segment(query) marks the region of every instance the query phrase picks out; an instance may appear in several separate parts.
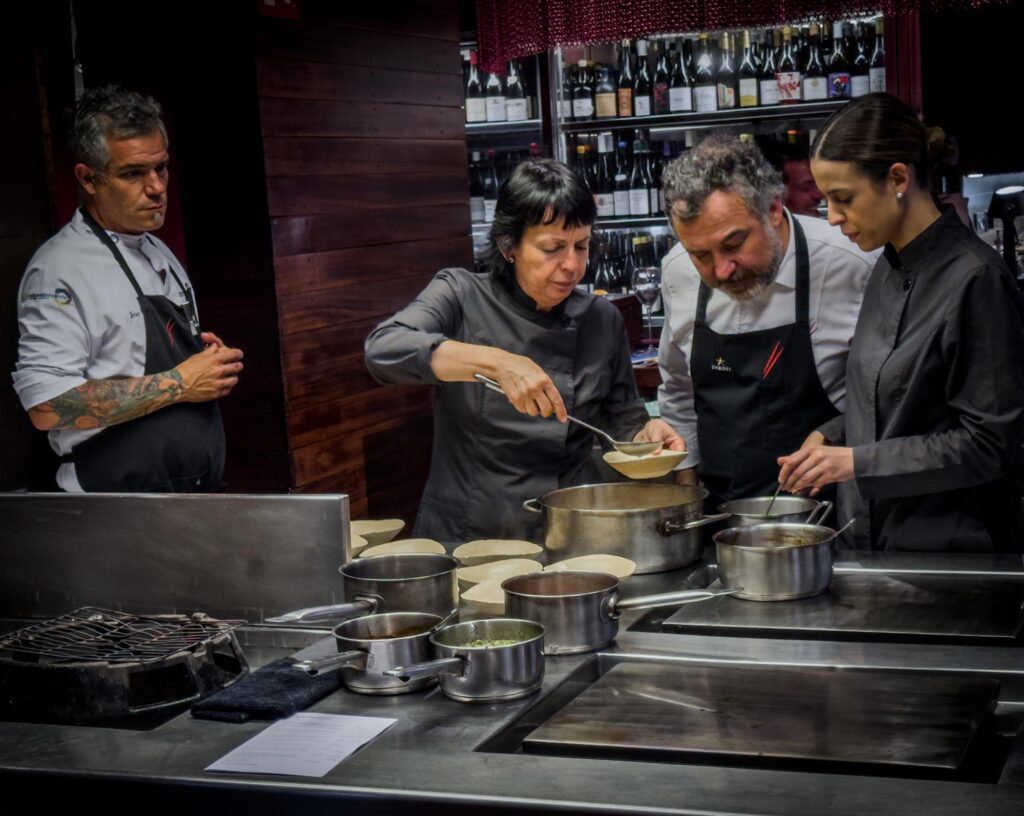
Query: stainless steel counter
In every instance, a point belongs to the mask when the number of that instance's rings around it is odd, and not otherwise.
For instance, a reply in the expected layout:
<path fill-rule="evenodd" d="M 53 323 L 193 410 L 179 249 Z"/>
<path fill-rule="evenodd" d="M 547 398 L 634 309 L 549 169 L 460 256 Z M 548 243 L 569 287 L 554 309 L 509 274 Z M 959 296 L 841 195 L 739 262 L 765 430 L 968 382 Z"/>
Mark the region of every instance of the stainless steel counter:
<path fill-rule="evenodd" d="M 448 700 L 437 690 L 396 697 L 365 697 L 340 690 L 310 709 L 315 712 L 396 717 L 399 723 L 320 779 L 205 773 L 206 766 L 266 727 L 266 723 L 229 724 L 195 720 L 185 713 L 148 732 L 0 722 L 0 774 L 9 796 L 24 792 L 37 805 L 75 796 L 109 803 L 130 801 L 142 812 L 168 812 L 187 805 L 205 812 L 235 811 L 325 813 L 464 813 L 529 811 L 736 814 L 955 814 L 1018 814 L 1024 811 L 1024 755 L 1018 738 L 1000 780 L 960 782 L 764 769 L 511 754 L 528 730 L 612 664 L 624 660 L 680 664 L 846 667 L 975 673 L 1000 679 L 1002 686 L 996 719 L 1001 732 L 1016 733 L 1024 716 L 1024 650 L 1018 647 L 969 646 L 727 638 L 640 631 L 651 626 L 651 613 L 625 616 L 616 645 L 597 654 L 547 659 L 545 684 L 539 695 L 520 702 L 472 706 Z M 247 654 L 257 664 L 311 643 L 316 633 L 251 627 L 241 632 Z M 703 566 L 673 573 L 635 577 L 622 585 L 626 596 L 705 583 L 714 575 Z M 1014 573 L 1020 562 L 965 564 L 958 558 L 955 567 Z M 315 641 L 308 653 L 334 650 L 333 639 Z M 942 569 L 941 559 L 923 559 L 928 569 Z"/>

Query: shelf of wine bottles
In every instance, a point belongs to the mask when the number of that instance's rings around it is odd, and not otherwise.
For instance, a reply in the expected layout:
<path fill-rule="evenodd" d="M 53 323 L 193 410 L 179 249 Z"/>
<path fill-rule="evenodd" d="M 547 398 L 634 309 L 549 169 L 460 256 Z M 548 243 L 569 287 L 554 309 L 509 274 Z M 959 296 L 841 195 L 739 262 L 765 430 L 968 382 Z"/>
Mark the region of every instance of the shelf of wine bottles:
<path fill-rule="evenodd" d="M 539 86 L 537 61 L 535 57 L 528 57 L 522 60 L 512 60 L 506 64 L 504 73 L 480 71 L 474 43 L 464 42 L 461 47 L 463 59 L 465 102 L 464 107 L 468 133 L 479 132 L 489 133 L 513 131 L 520 128 L 539 129 L 541 125 L 541 115 L 537 92 Z"/>
<path fill-rule="evenodd" d="M 600 294 L 632 293 L 634 288 L 634 271 L 639 267 L 660 266 L 662 260 L 678 240 L 664 222 L 661 226 L 644 229 L 631 230 L 613 229 L 596 229 L 592 235 L 587 272 L 579 285 L 584 290 Z M 654 308 L 655 313 L 660 312 L 660 302 Z"/>

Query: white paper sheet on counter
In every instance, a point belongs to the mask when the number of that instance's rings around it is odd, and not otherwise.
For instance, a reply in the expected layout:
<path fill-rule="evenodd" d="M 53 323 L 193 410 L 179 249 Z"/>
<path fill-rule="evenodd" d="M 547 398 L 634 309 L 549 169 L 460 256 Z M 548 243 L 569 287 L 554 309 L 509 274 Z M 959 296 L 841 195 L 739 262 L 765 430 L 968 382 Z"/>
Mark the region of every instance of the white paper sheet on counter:
<path fill-rule="evenodd" d="M 207 767 L 207 771 L 238 772 L 322 777 L 343 760 L 395 723 L 396 719 L 312 713 L 297 713 L 290 717 L 276 722 L 260 733 Z"/>

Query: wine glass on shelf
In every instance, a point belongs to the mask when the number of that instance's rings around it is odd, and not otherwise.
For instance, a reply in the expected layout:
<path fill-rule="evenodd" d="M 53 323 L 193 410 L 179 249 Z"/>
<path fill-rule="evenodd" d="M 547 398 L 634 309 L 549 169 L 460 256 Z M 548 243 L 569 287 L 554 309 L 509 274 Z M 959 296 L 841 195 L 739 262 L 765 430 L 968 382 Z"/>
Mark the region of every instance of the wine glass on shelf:
<path fill-rule="evenodd" d="M 647 336 L 646 340 L 647 344 L 641 353 L 648 354 L 655 350 L 653 328 L 652 310 L 660 294 L 662 272 L 660 266 L 639 266 L 634 269 L 631 282 L 634 291 L 644 308 L 646 313 Z"/>

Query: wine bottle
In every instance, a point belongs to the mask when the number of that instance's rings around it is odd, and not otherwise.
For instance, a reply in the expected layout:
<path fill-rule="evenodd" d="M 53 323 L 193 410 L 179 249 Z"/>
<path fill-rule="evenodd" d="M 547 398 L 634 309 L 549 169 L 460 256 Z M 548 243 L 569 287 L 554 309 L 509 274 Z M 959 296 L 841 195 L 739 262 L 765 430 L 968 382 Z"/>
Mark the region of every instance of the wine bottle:
<path fill-rule="evenodd" d="M 647 157 L 647 170 L 650 181 L 650 202 L 649 207 L 651 215 L 656 215 L 661 211 L 660 202 L 660 192 L 662 173 L 663 170 L 660 157 L 654 152 L 649 150 Z"/>
<path fill-rule="evenodd" d="M 737 95 L 738 77 L 733 55 L 731 37 L 728 32 L 723 32 L 721 37 L 720 44 L 719 62 L 716 74 L 717 104 L 719 109 L 731 109 L 737 107 Z"/>
<path fill-rule="evenodd" d="M 506 83 L 506 120 L 511 122 L 524 121 L 528 119 L 527 103 L 525 90 L 522 82 L 517 61 L 513 60 L 508 63 L 508 73 Z"/>
<path fill-rule="evenodd" d="M 473 151 L 469 171 L 470 205 L 471 223 L 481 223 L 485 221 L 484 189 L 480 179 L 481 167 L 481 155 L 479 151 Z"/>
<path fill-rule="evenodd" d="M 820 48 L 820 31 L 817 23 L 811 23 L 807 51 L 808 56 L 805 64 L 802 94 L 804 101 L 817 101 L 828 98 L 828 79 L 826 70 L 821 57 Z"/>
<path fill-rule="evenodd" d="M 744 30 L 742 39 L 743 51 L 739 72 L 739 107 L 756 107 L 759 103 L 759 82 L 758 71 L 755 61 L 749 30 Z"/>
<path fill-rule="evenodd" d="M 630 213 L 629 174 L 629 162 L 627 154 L 628 146 L 626 141 L 620 140 L 617 144 L 615 185 L 613 205 L 615 217 L 628 217 Z"/>
<path fill-rule="evenodd" d="M 486 104 L 483 85 L 481 81 L 478 66 L 478 59 L 476 51 L 470 51 L 470 65 L 468 78 L 466 86 L 466 123 L 477 123 L 487 121 Z"/>
<path fill-rule="evenodd" d="M 788 25 L 783 27 L 783 35 L 782 55 L 778 63 L 776 72 L 779 100 L 780 104 L 790 104 L 800 102 L 802 98 L 802 68 L 796 46 L 792 39 L 792 29 Z"/>
<path fill-rule="evenodd" d="M 634 116 L 647 116 L 652 114 L 652 81 L 647 62 L 647 41 L 640 38 L 637 42 L 637 61 L 633 89 Z"/>
<path fill-rule="evenodd" d="M 760 105 L 765 106 L 773 106 L 779 104 L 778 82 L 776 76 L 777 69 L 776 52 L 781 46 L 781 35 L 777 29 L 772 34 L 774 48 L 771 44 L 765 49 L 763 62 L 759 74 Z"/>
<path fill-rule="evenodd" d="M 851 71 L 851 97 L 855 98 L 870 94 L 869 59 L 863 24 L 857 23 L 857 34 L 854 44 L 854 54 Z"/>
<path fill-rule="evenodd" d="M 650 190 L 651 184 L 647 167 L 647 154 L 648 150 L 646 142 L 642 140 L 635 140 L 633 146 L 633 165 L 629 181 L 630 216 L 650 216 Z"/>
<path fill-rule="evenodd" d="M 568 122 L 573 120 L 572 111 L 572 94 L 575 83 L 573 77 L 573 68 L 569 66 L 564 66 L 562 70 L 562 82 L 559 101 L 559 113 L 560 119 L 564 122 Z"/>
<path fill-rule="evenodd" d="M 617 97 L 618 117 L 628 117 L 633 115 L 633 89 L 634 77 L 631 65 L 631 52 L 628 38 L 624 39 L 621 45 L 619 74 L 617 86 Z"/>
<path fill-rule="evenodd" d="M 692 82 L 686 68 L 685 55 L 681 48 L 678 53 L 673 52 L 675 58 L 671 63 L 671 71 L 669 83 L 669 112 L 688 112 L 693 110 Z"/>
<path fill-rule="evenodd" d="M 714 62 L 709 46 L 707 32 L 702 32 L 699 36 L 698 52 L 695 57 L 694 86 L 695 107 L 697 112 L 713 112 L 717 110 L 717 90 L 715 78 Z"/>
<path fill-rule="evenodd" d="M 670 112 L 669 91 L 669 81 L 670 67 L 669 50 L 663 41 L 657 57 L 653 86 L 653 113 L 658 114 L 664 114 Z"/>
<path fill-rule="evenodd" d="M 597 147 L 598 155 L 596 178 L 596 200 L 598 217 L 611 217 L 615 215 L 614 201 L 615 189 L 615 170 L 612 149 L 612 133 L 598 133 Z"/>
<path fill-rule="evenodd" d="M 617 104 L 616 87 L 611 79 L 609 66 L 602 65 L 598 69 L 598 76 L 595 88 L 595 103 L 596 119 L 614 118 L 617 114 Z"/>
<path fill-rule="evenodd" d="M 601 254 L 593 284 L 593 290 L 595 294 L 605 294 L 615 291 L 618 281 L 609 253 L 606 248 Z"/>
<path fill-rule="evenodd" d="M 883 17 L 877 17 L 875 25 L 875 38 L 874 49 L 871 55 L 869 66 L 870 93 L 880 93 L 885 92 L 886 88 L 884 34 Z"/>
<path fill-rule="evenodd" d="M 578 63 L 578 71 L 577 80 L 573 90 L 573 117 L 575 121 L 585 121 L 594 119 L 594 97 L 593 88 L 586 60 L 580 59 Z"/>
<path fill-rule="evenodd" d="M 494 72 L 489 72 L 485 85 L 486 103 L 486 121 L 491 122 L 499 122 L 506 121 L 506 100 L 503 81 L 500 76 Z"/>
<path fill-rule="evenodd" d="M 484 222 L 489 223 L 493 222 L 500 184 L 497 176 L 496 153 L 495 149 L 489 149 L 488 153 L 487 165 L 481 170 L 481 182 L 483 190 L 484 208 Z"/>
<path fill-rule="evenodd" d="M 851 91 L 851 75 L 849 62 L 845 53 L 845 42 L 841 21 L 835 21 L 833 27 L 833 35 L 832 52 L 829 60 L 828 87 L 828 98 L 849 98 Z"/>

